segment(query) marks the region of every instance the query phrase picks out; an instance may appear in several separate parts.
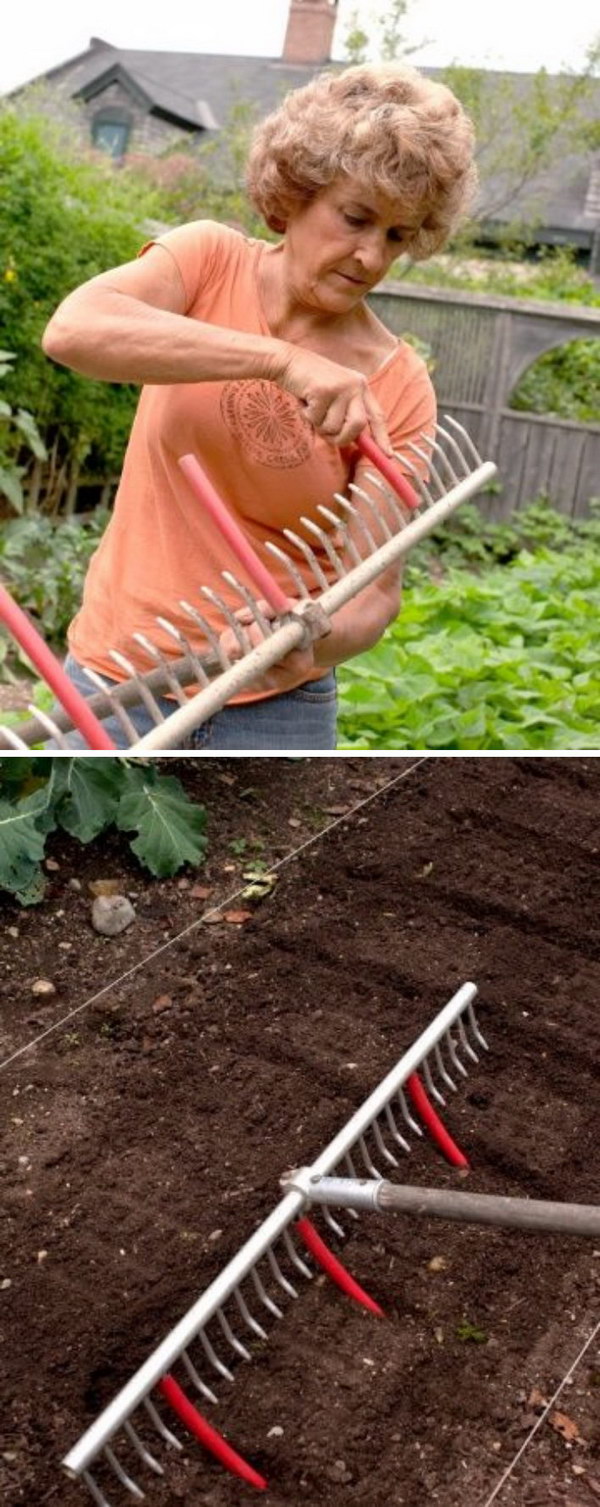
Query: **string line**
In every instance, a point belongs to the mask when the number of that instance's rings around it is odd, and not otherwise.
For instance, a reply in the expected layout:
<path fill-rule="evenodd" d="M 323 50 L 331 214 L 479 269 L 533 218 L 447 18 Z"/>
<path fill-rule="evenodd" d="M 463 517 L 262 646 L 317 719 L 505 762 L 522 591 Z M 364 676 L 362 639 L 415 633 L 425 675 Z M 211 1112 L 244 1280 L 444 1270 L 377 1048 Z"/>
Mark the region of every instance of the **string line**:
<path fill-rule="evenodd" d="M 155 959 L 178 943 L 205 922 L 207 918 L 217 913 L 241 896 L 246 885 L 244 884 L 228 897 L 210 908 L 176 935 L 168 940 L 122 974 L 108 983 L 30 1041 L 18 1048 L 7 1057 L 0 1061 L 0 1071 L 42 1042 L 53 1033 L 67 1024 L 88 1007 L 129 979 Z M 307 848 L 328 834 L 339 824 L 350 819 L 361 809 L 372 801 L 385 793 L 411 774 L 422 764 L 428 762 L 430 755 L 424 755 L 381 787 L 360 801 L 348 811 L 328 824 L 324 829 L 307 839 L 294 850 L 270 866 L 270 872 L 276 872 L 294 859 Z"/>

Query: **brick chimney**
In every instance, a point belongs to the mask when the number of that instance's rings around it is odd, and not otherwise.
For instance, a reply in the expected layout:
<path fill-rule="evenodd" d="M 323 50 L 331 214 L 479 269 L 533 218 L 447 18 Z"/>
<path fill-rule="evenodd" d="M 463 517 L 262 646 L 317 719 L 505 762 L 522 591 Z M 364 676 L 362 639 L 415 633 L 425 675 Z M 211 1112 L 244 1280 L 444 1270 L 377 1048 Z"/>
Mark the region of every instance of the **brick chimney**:
<path fill-rule="evenodd" d="M 336 19 L 338 0 L 291 0 L 282 58 L 284 62 L 291 64 L 324 64 L 330 60 L 333 37 Z"/>

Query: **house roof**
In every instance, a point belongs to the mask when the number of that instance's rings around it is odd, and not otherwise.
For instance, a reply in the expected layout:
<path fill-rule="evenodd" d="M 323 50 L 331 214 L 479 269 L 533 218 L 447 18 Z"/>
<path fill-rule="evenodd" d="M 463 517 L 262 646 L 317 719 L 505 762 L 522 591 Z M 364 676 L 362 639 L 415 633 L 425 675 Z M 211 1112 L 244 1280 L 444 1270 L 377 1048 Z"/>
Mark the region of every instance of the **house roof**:
<path fill-rule="evenodd" d="M 192 130 L 216 131 L 225 125 L 235 104 L 248 101 L 256 107 L 258 116 L 268 113 L 288 90 L 301 86 L 316 74 L 314 65 L 287 64 L 280 58 L 271 58 L 118 48 L 101 38 L 93 37 L 87 50 L 52 69 L 44 78 L 66 86 L 70 94 L 89 99 L 116 76 L 149 103 L 147 108 Z M 598 192 L 600 153 L 571 155 L 557 149 L 553 164 L 525 186 L 517 207 L 542 220 L 547 230 L 559 240 L 568 236 L 586 245 L 600 223 L 600 196 Z M 486 214 L 486 205 L 492 207 L 502 196 L 502 177 L 485 169 L 485 154 L 482 164 L 482 218 L 500 224 L 515 219 L 514 192 L 509 207 Z M 489 98 L 509 88 L 513 99 L 519 99 L 532 87 L 534 75 L 485 71 L 483 85 Z M 592 84 L 587 98 L 581 105 L 582 118 L 597 119 L 600 115 L 600 79 Z M 516 126 L 511 109 L 499 114 L 498 132 L 508 138 Z M 566 82 L 564 74 L 548 80 L 553 91 Z M 423 69 L 431 77 L 441 76 L 442 69 Z M 331 63 L 332 68 L 343 68 L 344 63 Z"/>

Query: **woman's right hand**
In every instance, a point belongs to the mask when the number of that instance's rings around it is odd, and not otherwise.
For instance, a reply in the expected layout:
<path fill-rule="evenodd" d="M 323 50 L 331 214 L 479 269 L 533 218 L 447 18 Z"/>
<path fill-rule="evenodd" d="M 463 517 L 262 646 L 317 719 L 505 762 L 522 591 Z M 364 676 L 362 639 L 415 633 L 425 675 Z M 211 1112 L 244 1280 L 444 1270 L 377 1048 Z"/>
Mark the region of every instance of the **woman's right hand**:
<path fill-rule="evenodd" d="M 282 389 L 298 399 L 308 420 L 321 437 L 341 448 L 352 444 L 365 428 L 369 427 L 375 441 L 386 454 L 391 456 L 393 451 L 382 410 L 370 391 L 367 377 L 360 371 L 340 364 L 309 350 L 286 342 L 283 361 L 272 378 Z"/>

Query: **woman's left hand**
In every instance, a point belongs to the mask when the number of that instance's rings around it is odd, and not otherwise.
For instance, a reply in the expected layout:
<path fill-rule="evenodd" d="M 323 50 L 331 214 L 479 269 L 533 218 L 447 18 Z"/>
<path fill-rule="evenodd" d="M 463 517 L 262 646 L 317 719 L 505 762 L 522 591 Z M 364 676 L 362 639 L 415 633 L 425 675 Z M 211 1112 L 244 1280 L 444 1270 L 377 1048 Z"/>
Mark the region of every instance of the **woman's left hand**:
<path fill-rule="evenodd" d="M 304 648 L 293 649 L 279 662 L 267 670 L 250 685 L 252 690 L 282 693 L 309 679 L 317 667 L 315 663 L 314 645 Z M 252 648 L 265 642 L 265 636 L 249 608 L 242 608 L 235 613 L 235 617 L 243 628 Z M 220 634 L 220 646 L 233 663 L 241 658 L 244 652 L 232 628 L 227 628 Z M 279 616 L 267 602 L 261 599 L 258 606 L 263 616 L 270 622 Z M 289 598 L 290 613 L 298 608 L 298 601 Z"/>

